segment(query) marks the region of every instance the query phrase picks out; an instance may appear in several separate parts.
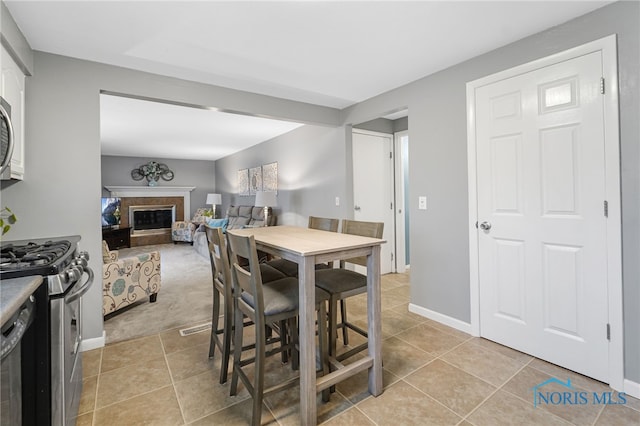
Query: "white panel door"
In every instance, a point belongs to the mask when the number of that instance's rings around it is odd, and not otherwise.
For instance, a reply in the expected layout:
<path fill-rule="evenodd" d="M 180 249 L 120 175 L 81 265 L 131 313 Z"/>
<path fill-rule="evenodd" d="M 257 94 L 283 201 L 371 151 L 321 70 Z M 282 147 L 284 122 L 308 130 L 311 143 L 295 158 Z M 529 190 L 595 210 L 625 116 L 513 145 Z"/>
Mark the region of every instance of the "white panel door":
<path fill-rule="evenodd" d="M 394 214 L 392 202 L 393 198 L 393 167 L 391 155 L 392 149 L 392 136 L 353 132 L 352 142 L 353 168 L 354 208 L 354 220 L 384 222 L 384 231 L 383 238 L 388 242 L 381 246 L 381 274 L 395 272 L 393 259 L 394 235 Z"/>
<path fill-rule="evenodd" d="M 602 61 L 600 51 L 481 87 L 476 92 L 477 182 L 479 230 L 480 328 L 482 336 L 603 381 L 608 380 L 606 219 L 604 214 L 605 180 L 603 98 L 600 92 Z"/>

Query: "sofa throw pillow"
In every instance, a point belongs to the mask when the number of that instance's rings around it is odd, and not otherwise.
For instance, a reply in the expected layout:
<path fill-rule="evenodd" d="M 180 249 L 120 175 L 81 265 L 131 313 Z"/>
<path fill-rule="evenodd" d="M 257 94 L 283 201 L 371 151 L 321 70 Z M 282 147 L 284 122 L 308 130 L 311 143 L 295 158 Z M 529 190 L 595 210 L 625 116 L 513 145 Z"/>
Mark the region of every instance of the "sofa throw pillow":
<path fill-rule="evenodd" d="M 228 218 L 224 218 L 222 219 L 211 219 L 207 221 L 208 226 L 216 228 L 222 228 L 222 232 L 225 233 L 227 229 L 228 223 Z"/>

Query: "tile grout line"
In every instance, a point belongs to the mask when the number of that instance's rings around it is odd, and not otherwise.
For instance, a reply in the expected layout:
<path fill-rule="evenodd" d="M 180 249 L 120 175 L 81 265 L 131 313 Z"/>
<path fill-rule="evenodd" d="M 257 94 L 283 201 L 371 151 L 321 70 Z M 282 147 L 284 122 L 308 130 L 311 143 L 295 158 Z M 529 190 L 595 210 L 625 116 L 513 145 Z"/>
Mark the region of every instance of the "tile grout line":
<path fill-rule="evenodd" d="M 100 385 L 100 378 L 102 374 L 102 364 L 104 352 L 104 346 L 100 350 L 100 356 L 98 368 L 98 372 L 96 380 L 96 387 L 93 404 L 92 420 L 91 425 L 96 426 L 97 401 L 99 387 Z"/>
<path fill-rule="evenodd" d="M 169 361 L 168 360 L 166 351 L 165 344 L 158 332 L 158 336 L 161 345 L 164 359 L 169 375 L 171 383 L 172 388 L 181 414 L 183 425 L 187 424 L 185 415 L 184 410 L 179 397 L 178 398 L 178 393 L 176 388 L 174 379 L 173 374 L 169 365 Z"/>
<path fill-rule="evenodd" d="M 459 422 L 464 420 L 464 416 L 461 415 L 456 412 L 452 409 L 448 407 L 438 400 L 432 396 L 428 394 L 412 384 L 404 380 L 400 380 L 403 382 L 407 385 L 419 392 L 437 404 L 441 406 L 453 414 L 460 419 L 456 424 L 460 423 Z"/>
<path fill-rule="evenodd" d="M 571 425 L 575 425 L 576 424 L 572 421 L 567 420 L 556 414 L 548 410 L 543 408 L 543 411 L 564 422 Z M 513 393 L 505 389 L 503 390 L 521 401 L 525 402 L 530 405 L 531 401 L 526 400 L 520 396 Z M 538 371 L 540 371 L 529 365 L 530 363 L 539 358 L 533 357 L 519 372 L 523 370 L 527 366 Z M 514 377 L 511 377 L 508 381 L 501 385 L 500 389 L 501 389 Z M 554 377 L 548 373 L 544 372 L 543 373 L 548 375 Z"/>
<path fill-rule="evenodd" d="M 428 365 L 437 360 L 444 362 L 492 386 L 495 386 L 461 368 L 450 363 L 443 359 L 442 357 L 471 340 L 474 336 L 470 336 L 468 339 L 464 340 L 431 360 L 402 377 L 400 380 L 405 383 L 443 407 L 461 419 L 456 424 L 466 421 L 466 418 L 489 398 L 498 391 L 499 387 L 498 387 L 469 413 L 466 416 L 459 414 L 439 401 L 434 397 L 423 391 L 404 379 L 427 365 Z M 447 333 L 443 330 L 438 330 L 444 333 Z M 432 356 L 433 354 L 423 351 Z M 532 361 L 530 359 L 527 364 Z M 508 379 L 509 381 L 513 376 Z"/>
<path fill-rule="evenodd" d="M 485 398 L 465 416 L 463 420 L 468 421 L 467 419 L 474 413 L 483 405 L 494 395 L 499 391 L 503 389 L 503 387 L 522 371 L 528 364 L 532 362 L 532 358 L 524 364 L 513 374 L 509 378 L 505 380 L 503 384 L 499 386 Z M 506 389 L 505 392 L 509 392 Z M 511 392 L 508 393 L 511 394 Z"/>
<path fill-rule="evenodd" d="M 607 407 L 603 405 L 598 413 L 595 418 L 592 424 L 594 426 L 597 424 L 604 411 L 604 409 Z"/>

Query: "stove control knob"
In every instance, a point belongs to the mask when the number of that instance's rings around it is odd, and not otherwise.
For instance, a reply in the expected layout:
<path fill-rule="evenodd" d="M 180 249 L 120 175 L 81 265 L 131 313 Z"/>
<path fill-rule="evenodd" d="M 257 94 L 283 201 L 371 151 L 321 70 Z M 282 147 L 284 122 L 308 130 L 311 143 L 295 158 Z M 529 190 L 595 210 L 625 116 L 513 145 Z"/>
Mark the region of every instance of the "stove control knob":
<path fill-rule="evenodd" d="M 72 282 L 79 280 L 82 275 L 82 271 L 80 270 L 75 266 L 70 268 L 69 268 L 65 271 L 66 279 L 65 281 Z"/>
<path fill-rule="evenodd" d="M 82 270 L 88 266 L 88 260 L 82 257 L 77 257 L 72 261 L 72 265 L 77 266 Z"/>
<path fill-rule="evenodd" d="M 89 253 L 85 251 L 83 251 L 78 254 L 78 257 L 88 262 L 90 259 Z"/>

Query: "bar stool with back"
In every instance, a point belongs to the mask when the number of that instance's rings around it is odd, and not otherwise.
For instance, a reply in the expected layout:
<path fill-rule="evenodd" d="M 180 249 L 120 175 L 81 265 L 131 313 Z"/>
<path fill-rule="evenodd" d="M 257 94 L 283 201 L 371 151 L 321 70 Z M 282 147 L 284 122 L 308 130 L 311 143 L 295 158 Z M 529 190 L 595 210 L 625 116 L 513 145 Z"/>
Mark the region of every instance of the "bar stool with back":
<path fill-rule="evenodd" d="M 263 284 L 254 236 L 238 236 L 231 232 L 227 234 L 232 254 L 231 259 L 231 269 L 233 284 L 234 316 L 236 324 L 242 324 L 243 315 L 251 319 L 255 325 L 255 357 L 242 360 L 243 327 L 235 327 L 233 369 L 230 391 L 231 396 L 237 394 L 238 378 L 245 385 L 253 399 L 252 424 L 259 426 L 264 396 L 285 389 L 299 382 L 298 376 L 265 389 L 264 375 L 265 371 L 265 357 L 289 349 L 293 351 L 295 360 L 297 349 L 297 318 L 299 310 L 299 293 L 298 280 L 292 276 Z M 329 372 L 326 338 L 326 311 L 325 304 L 329 297 L 323 290 L 316 288 L 315 296 L 317 315 L 319 343 L 322 375 Z M 266 337 L 266 328 L 273 324 L 281 324 L 284 320 L 288 325 L 290 339 L 279 347 L 267 351 L 265 343 Z M 255 362 L 255 367 L 252 380 L 243 368 Z M 238 256 L 249 260 L 249 269 L 242 268 L 237 260 Z M 323 392 L 323 397 L 328 400 L 328 393 Z"/>
<path fill-rule="evenodd" d="M 343 360 L 367 348 L 367 343 L 362 344 L 336 357 L 337 328 L 343 328 L 343 343 L 348 346 L 348 339 L 347 328 L 351 329 L 366 337 L 368 332 L 347 321 L 346 298 L 367 292 L 367 276 L 345 268 L 346 262 L 367 267 L 366 257 L 358 257 L 340 261 L 340 268 L 331 268 L 316 270 L 316 287 L 320 288 L 329 293 L 329 355 L 339 361 Z M 383 222 L 367 222 L 342 219 L 342 233 L 382 239 L 384 226 Z M 337 307 L 340 301 L 341 315 L 341 323 L 337 323 Z"/>

